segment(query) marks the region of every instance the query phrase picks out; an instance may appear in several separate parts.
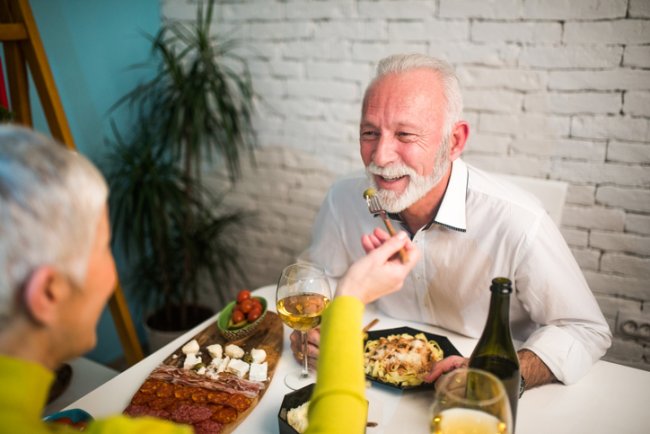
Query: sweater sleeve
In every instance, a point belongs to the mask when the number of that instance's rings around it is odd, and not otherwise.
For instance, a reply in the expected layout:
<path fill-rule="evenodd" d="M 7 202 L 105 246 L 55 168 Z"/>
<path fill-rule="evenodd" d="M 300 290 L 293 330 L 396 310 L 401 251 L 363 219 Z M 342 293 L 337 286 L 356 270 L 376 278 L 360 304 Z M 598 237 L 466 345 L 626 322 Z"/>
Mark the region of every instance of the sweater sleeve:
<path fill-rule="evenodd" d="M 108 418 L 97 420 L 89 424 L 84 431 L 90 434 L 111 434 L 115 433 L 126 434 L 191 434 L 195 432 L 191 426 L 178 424 L 165 420 L 158 419 L 150 417 L 144 417 L 132 418 L 124 416 L 114 416 Z"/>
<path fill-rule="evenodd" d="M 316 386 L 310 402 L 308 434 L 343 432 L 355 434 L 365 432 L 368 405 L 365 396 L 365 387 L 361 325 L 364 307 L 363 303 L 354 297 L 348 296 L 336 297 L 324 314 L 322 324 L 319 363 Z"/>

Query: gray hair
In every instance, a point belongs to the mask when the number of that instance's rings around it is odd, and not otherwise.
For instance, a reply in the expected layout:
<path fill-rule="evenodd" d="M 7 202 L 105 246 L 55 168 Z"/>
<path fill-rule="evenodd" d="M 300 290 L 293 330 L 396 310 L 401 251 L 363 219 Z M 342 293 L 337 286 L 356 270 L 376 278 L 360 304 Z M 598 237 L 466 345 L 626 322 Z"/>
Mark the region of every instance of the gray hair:
<path fill-rule="evenodd" d="M 43 265 L 52 266 L 79 285 L 83 283 L 97 227 L 108 196 L 108 187 L 102 175 L 91 162 L 78 153 L 67 149 L 50 138 L 21 127 L 11 126 L 0 126 L 0 324 L 6 321 L 14 305 L 17 291 L 24 285 L 33 271 Z"/>
<path fill-rule="evenodd" d="M 366 94 L 373 84 L 383 77 L 390 74 L 397 74 L 419 69 L 429 69 L 437 73 L 441 78 L 443 85 L 446 108 L 446 117 L 443 130 L 443 137 L 448 136 L 451 132 L 453 125 L 460 120 L 463 107 L 463 102 L 458 78 L 452 66 L 443 60 L 421 54 L 413 53 L 415 54 L 398 54 L 389 56 L 383 59 L 378 63 L 375 77 L 366 90 Z"/>

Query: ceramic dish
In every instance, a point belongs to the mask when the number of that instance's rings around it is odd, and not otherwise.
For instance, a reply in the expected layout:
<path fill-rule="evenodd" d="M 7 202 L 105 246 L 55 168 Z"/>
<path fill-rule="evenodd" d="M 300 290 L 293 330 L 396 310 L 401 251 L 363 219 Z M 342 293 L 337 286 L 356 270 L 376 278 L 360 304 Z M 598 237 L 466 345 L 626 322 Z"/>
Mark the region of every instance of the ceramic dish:
<path fill-rule="evenodd" d="M 227 327 L 233 310 L 237 302 L 235 301 L 230 302 L 219 314 L 217 322 L 217 326 L 219 331 L 223 337 L 230 341 L 242 339 L 252 334 L 257 328 L 259 326 L 266 315 L 267 311 L 267 302 L 265 298 L 261 297 L 252 297 L 260 300 L 262 307 L 262 313 L 255 321 L 240 328 L 232 329 Z"/>
<path fill-rule="evenodd" d="M 68 409 L 50 415 L 43 418 L 45 422 L 64 424 L 82 431 L 93 419 L 91 415 L 82 409 Z"/>

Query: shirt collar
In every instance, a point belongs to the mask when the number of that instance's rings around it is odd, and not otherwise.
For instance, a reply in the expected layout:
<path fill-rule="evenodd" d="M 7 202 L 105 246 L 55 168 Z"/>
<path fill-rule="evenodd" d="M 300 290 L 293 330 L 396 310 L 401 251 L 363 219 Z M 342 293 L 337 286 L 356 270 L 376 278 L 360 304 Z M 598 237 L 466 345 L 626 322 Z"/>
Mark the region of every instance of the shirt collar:
<path fill-rule="evenodd" d="M 447 188 L 444 194 L 438 211 L 431 222 L 424 228 L 427 229 L 434 223 L 462 232 L 466 232 L 466 201 L 469 175 L 467 165 L 459 158 L 452 162 L 452 169 Z M 408 230 L 399 214 L 387 213 L 392 220 L 399 222 L 404 229 Z"/>
<path fill-rule="evenodd" d="M 466 219 L 466 203 L 469 175 L 467 165 L 459 158 L 452 162 L 452 169 L 447 188 L 444 195 L 437 213 L 433 221 L 438 224 L 463 232 L 467 230 Z"/>

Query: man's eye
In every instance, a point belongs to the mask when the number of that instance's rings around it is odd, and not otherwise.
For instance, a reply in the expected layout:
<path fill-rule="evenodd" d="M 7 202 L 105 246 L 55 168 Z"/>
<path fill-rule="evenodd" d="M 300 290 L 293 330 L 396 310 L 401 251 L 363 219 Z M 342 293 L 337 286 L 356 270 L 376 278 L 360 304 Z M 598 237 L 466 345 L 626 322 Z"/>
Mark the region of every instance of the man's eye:
<path fill-rule="evenodd" d="M 372 139 L 378 137 L 378 133 L 374 131 L 363 131 L 361 134 L 362 138 L 368 139 Z"/>
<path fill-rule="evenodd" d="M 417 135 L 412 133 L 406 132 L 398 132 L 396 135 L 398 140 L 402 141 L 403 142 L 411 142 L 416 140 Z"/>

